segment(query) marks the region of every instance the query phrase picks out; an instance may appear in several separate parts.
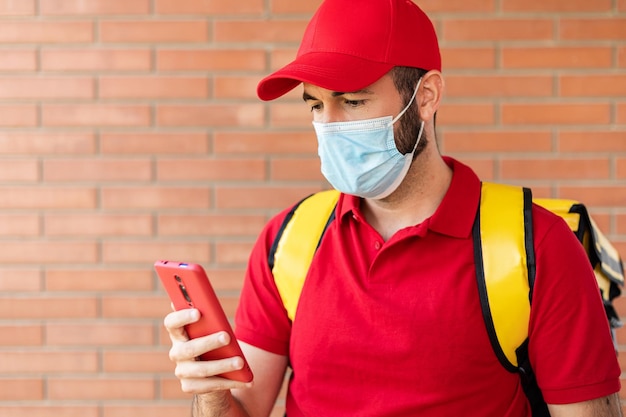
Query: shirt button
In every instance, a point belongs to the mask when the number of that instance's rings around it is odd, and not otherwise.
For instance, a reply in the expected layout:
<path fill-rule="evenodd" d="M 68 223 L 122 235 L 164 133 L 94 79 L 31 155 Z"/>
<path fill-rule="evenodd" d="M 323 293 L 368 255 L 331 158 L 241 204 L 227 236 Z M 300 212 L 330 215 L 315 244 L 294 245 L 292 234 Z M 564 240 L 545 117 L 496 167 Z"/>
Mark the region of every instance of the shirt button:
<path fill-rule="evenodd" d="M 381 243 L 378 241 L 377 240 L 374 244 L 374 246 L 375 250 L 379 250 L 381 247 Z"/>

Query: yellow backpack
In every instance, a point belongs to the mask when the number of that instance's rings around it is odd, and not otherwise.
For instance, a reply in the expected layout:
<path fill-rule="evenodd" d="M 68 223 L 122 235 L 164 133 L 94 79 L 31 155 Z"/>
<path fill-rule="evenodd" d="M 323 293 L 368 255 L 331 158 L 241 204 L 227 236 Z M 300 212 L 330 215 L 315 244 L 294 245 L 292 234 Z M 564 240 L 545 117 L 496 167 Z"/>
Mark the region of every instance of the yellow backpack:
<path fill-rule="evenodd" d="M 612 332 L 622 325 L 612 303 L 613 299 L 620 295 L 624 282 L 624 267 L 618 252 L 599 230 L 583 205 L 576 201 L 559 199 L 532 199 L 530 189 L 493 183 L 482 183 L 480 206 L 474 223 L 473 234 L 477 282 L 485 324 L 496 356 L 507 370 L 519 373 L 535 417 L 549 416 L 546 405 L 536 384 L 528 358 L 528 327 L 535 274 L 535 262 L 532 231 L 531 205 L 533 201 L 563 218 L 585 248 L 597 279 Z M 311 262 L 327 227 L 333 220 L 339 192 L 330 190 L 313 194 L 295 205 L 286 217 L 273 243 L 268 260 L 277 287 L 290 320 L 294 320 L 301 291 Z"/>

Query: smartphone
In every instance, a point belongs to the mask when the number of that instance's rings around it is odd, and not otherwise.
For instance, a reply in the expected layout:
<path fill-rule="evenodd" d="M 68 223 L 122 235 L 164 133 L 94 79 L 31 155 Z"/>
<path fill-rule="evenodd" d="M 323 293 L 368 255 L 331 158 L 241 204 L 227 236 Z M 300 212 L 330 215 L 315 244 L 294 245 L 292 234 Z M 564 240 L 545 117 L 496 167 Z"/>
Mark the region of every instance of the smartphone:
<path fill-rule="evenodd" d="M 191 308 L 199 310 L 201 316 L 198 322 L 187 325 L 185 328 L 190 339 L 224 331 L 230 335 L 230 343 L 225 346 L 201 355 L 199 360 L 216 360 L 240 356 L 244 361 L 244 367 L 239 370 L 225 373 L 218 376 L 233 380 L 245 382 L 252 381 L 253 375 L 233 332 L 232 328 L 207 276 L 201 265 L 189 263 L 166 261 L 158 261 L 153 265 L 176 310 Z"/>

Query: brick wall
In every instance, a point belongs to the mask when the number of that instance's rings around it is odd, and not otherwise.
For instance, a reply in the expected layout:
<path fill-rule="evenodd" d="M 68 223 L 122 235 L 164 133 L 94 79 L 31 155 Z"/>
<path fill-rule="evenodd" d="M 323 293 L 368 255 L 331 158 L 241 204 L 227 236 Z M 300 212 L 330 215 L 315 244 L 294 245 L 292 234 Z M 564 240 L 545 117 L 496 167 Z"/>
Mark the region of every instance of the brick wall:
<path fill-rule="evenodd" d="M 152 262 L 164 258 L 200 262 L 206 266 L 230 315 L 234 310 L 248 253 L 263 223 L 276 211 L 325 185 L 319 171 L 309 114 L 296 91 L 268 105 L 255 98 L 256 81 L 293 57 L 305 24 L 320 0 L 0 0 L 0 414 L 4 417 L 104 417 L 188 415 L 189 397 L 181 393 L 167 356 L 169 342 L 161 323 L 169 306 L 152 271 Z M 447 94 L 438 118 L 441 150 L 469 162 L 484 178 L 532 186 L 537 195 L 585 200 L 597 221 L 626 259 L 626 0 L 424 0 L 419 4 L 434 17 L 443 52 Z M 626 331 L 620 332 L 621 360 L 626 365 Z M 617 305 L 626 316 L 626 298 Z"/>

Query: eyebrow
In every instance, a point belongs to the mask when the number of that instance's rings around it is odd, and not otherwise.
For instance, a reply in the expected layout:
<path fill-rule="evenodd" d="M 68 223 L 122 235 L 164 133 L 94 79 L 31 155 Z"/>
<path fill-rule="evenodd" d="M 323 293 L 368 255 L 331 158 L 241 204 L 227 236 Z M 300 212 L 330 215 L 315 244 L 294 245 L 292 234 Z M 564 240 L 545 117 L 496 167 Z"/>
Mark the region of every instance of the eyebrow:
<path fill-rule="evenodd" d="M 339 92 L 335 91 L 330 94 L 333 98 L 341 96 L 347 94 L 373 94 L 373 91 L 370 90 L 366 88 L 362 89 L 350 92 Z M 313 96 L 306 92 L 304 92 L 302 97 L 305 102 L 311 100 L 317 100 L 317 98 Z"/>

